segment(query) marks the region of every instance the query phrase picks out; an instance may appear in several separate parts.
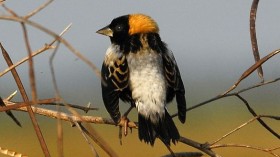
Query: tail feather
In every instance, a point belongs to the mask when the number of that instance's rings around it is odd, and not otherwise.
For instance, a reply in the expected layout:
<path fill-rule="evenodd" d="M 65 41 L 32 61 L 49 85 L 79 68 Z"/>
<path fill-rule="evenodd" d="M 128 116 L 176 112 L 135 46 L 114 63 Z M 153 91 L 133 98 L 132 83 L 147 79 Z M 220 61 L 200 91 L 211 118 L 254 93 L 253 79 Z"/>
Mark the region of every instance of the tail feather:
<path fill-rule="evenodd" d="M 167 111 L 165 109 L 165 115 L 160 118 L 159 119 L 157 123 L 152 122 L 150 118 L 145 118 L 143 115 L 139 114 L 138 115 L 138 121 L 139 127 L 138 125 L 139 138 L 141 141 L 144 140 L 144 142 L 152 145 L 153 147 L 156 138 L 158 137 L 159 138 L 166 144 L 170 145 L 170 141 L 172 141 L 175 145 L 178 140 L 179 140 L 180 136 L 178 131 L 171 117 Z"/>

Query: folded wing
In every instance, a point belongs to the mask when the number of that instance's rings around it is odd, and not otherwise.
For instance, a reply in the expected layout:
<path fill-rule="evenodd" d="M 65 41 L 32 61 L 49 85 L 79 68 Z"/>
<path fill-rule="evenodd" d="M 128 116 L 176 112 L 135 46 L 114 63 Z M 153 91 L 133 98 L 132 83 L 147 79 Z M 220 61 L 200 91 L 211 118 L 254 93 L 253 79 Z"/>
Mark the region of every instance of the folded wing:
<path fill-rule="evenodd" d="M 168 86 L 167 95 L 167 102 L 170 102 L 176 96 L 177 105 L 178 111 L 178 117 L 181 122 L 184 123 L 186 118 L 186 109 L 185 90 L 184 85 L 182 81 L 178 66 L 172 53 L 171 52 L 167 52 L 162 54 L 163 60 L 163 64 L 165 75 L 165 77 L 167 81 Z"/>
<path fill-rule="evenodd" d="M 129 73 L 127 62 L 125 56 L 121 56 L 112 63 L 111 64 L 107 64 L 103 63 L 101 72 L 103 81 L 104 81 L 101 86 L 102 86 L 102 95 L 105 106 L 111 117 L 114 121 L 116 123 L 118 123 L 121 117 L 121 115 L 119 109 L 119 98 L 123 99 L 124 98 L 125 100 L 128 94 L 123 92 L 127 92 L 128 84 L 128 78 L 129 76 L 128 71 Z"/>

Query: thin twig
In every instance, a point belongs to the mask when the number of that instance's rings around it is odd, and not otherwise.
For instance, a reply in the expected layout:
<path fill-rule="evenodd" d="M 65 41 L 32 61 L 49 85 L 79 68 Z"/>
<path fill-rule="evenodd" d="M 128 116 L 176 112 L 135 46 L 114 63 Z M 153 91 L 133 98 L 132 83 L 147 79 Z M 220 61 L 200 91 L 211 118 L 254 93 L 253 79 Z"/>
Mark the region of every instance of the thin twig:
<path fill-rule="evenodd" d="M 58 147 L 59 155 L 62 157 L 63 155 L 63 138 L 62 134 L 63 134 L 61 118 L 60 106 L 58 104 L 57 106 L 58 116 L 57 121 L 57 125 L 58 139 L 58 143 L 61 145 Z M 52 53 L 49 61 L 50 63 L 51 72 L 52 76 L 53 84 L 55 91 L 55 95 L 56 99 L 61 99 L 61 96 L 59 92 L 55 77 L 54 72 L 53 63 L 53 59 L 57 51 L 60 44 L 60 41 L 58 41 L 56 47 L 53 51 L 53 53 Z"/>
<path fill-rule="evenodd" d="M 226 148 L 233 147 L 239 147 L 251 149 L 265 152 L 270 154 L 276 157 L 279 157 L 279 155 L 274 153 L 271 149 L 264 148 L 252 146 L 243 144 L 216 144 L 218 145 L 213 145 L 209 147 L 212 149 L 224 147 L 228 147 Z"/>
<path fill-rule="evenodd" d="M 41 48 L 34 52 L 33 52 L 31 56 L 33 57 L 46 51 L 46 50 L 53 49 L 56 47 L 52 46 L 57 40 L 58 39 L 55 39 L 53 40 L 48 44 L 46 44 Z M 11 66 L 3 71 L 3 72 L 0 73 L 0 77 L 7 73 L 8 72 L 12 69 L 13 69 L 18 66 L 27 61 L 28 61 L 29 57 L 30 56 L 28 56 L 24 58 Z M 64 33 L 65 35 L 65 32 L 69 30 L 69 29 L 72 25 L 72 23 L 71 23 L 59 34 L 60 38 Z"/>
<path fill-rule="evenodd" d="M 279 139 L 280 139 L 280 135 L 277 133 L 265 123 L 262 119 L 258 118 L 257 117 L 258 122 L 266 129 L 276 137 Z M 242 97 L 238 94 L 235 95 L 244 103 L 251 114 L 256 117 L 258 116 L 255 111 L 251 108 L 248 102 Z"/>
<path fill-rule="evenodd" d="M 28 61 L 29 57 L 28 56 L 24 58 L 19 61 L 6 69 L 0 73 L 0 77 L 4 75 L 13 69 L 25 62 Z M 44 47 L 32 53 L 32 57 L 37 56 L 35 55 L 41 54 L 41 53 L 46 51 L 47 50 L 54 48 L 54 46 L 45 45 Z"/>
<path fill-rule="evenodd" d="M 28 36 L 27 30 L 25 25 L 22 21 L 21 25 L 23 30 L 23 34 L 26 47 L 28 54 L 29 60 L 28 58 L 29 72 L 29 78 L 31 90 L 32 101 L 36 102 L 37 100 L 37 91 L 35 78 L 34 65 L 33 58 L 31 54 L 32 54 L 32 52 Z"/>
<path fill-rule="evenodd" d="M 64 148 L 63 141 L 63 130 L 61 117 L 60 113 L 61 113 L 60 107 L 59 105 L 55 106 L 57 107 L 58 116 L 57 121 L 57 147 L 58 155 L 59 157 L 63 157 L 64 155 L 64 151 L 63 146 Z"/>
<path fill-rule="evenodd" d="M 78 105 L 72 104 L 67 103 L 69 104 L 67 104 L 55 102 L 51 102 L 49 103 L 45 103 L 40 105 L 55 105 L 62 106 L 66 106 L 66 105 L 76 109 L 78 109 L 82 110 L 86 113 L 91 110 L 98 110 L 98 108 L 88 106 L 86 107 Z"/>
<path fill-rule="evenodd" d="M 108 118 L 97 117 L 91 116 L 81 116 L 77 117 L 76 115 L 71 115 L 61 112 L 60 115 L 61 120 L 67 121 L 70 122 L 83 122 L 99 124 L 103 124 L 116 125 L 114 121 L 112 119 Z M 59 112 L 51 110 L 32 106 L 34 113 L 52 118 L 53 118 L 57 119 L 58 117 Z M 20 103 L 16 103 L 3 99 L 3 100 L 6 105 L 6 107 L 17 105 L 21 105 L 25 104 L 24 102 Z M 128 127 L 137 129 L 137 124 L 131 121 L 129 122 L 128 123 Z M 20 107 L 20 108 L 15 109 L 17 110 L 27 112 L 26 108 L 24 107 Z M 0 111 L 1 113 L 1 109 Z M 121 125 L 120 123 L 119 125 Z"/>
<path fill-rule="evenodd" d="M 177 157 L 201 157 L 204 155 L 202 153 L 198 152 L 178 152 L 180 153 L 175 153 L 173 154 Z M 170 154 L 166 155 L 160 157 L 174 157 Z"/>
<path fill-rule="evenodd" d="M 186 112 L 188 112 L 194 109 L 197 109 L 199 107 L 209 104 L 209 103 L 217 100 L 220 99 L 227 97 L 234 96 L 237 94 L 240 94 L 247 91 L 251 90 L 251 89 L 266 85 L 280 81 L 280 77 L 272 80 L 271 80 L 263 82 L 261 82 L 251 86 L 245 88 L 233 93 L 228 93 L 224 95 L 218 95 L 212 98 L 206 100 L 197 104 L 190 106 L 192 107 L 187 108 Z M 176 113 L 171 116 L 174 117 L 178 116 L 178 114 Z"/>
<path fill-rule="evenodd" d="M 84 129 L 81 123 L 75 122 L 75 124 L 80 131 L 83 136 L 90 147 L 92 151 L 96 157 L 100 157 L 99 156 L 96 150 L 93 145 L 87 137 L 83 129 Z"/>
<path fill-rule="evenodd" d="M 239 84 L 242 80 L 246 78 L 259 67 L 268 60 L 272 57 L 276 55 L 280 52 L 280 49 L 279 49 L 277 50 L 276 50 L 270 53 L 266 56 L 264 57 L 254 64 L 243 73 L 239 79 L 235 82 L 233 86 L 230 87 L 227 91 L 220 95 L 225 95 L 235 89 Z"/>
<path fill-rule="evenodd" d="M 46 105 L 52 105 L 65 106 L 67 105 L 73 108 L 79 109 L 82 110 L 87 113 L 90 110 L 96 110 L 99 108 L 94 108 L 88 107 L 90 106 L 85 107 L 78 105 L 71 104 L 57 103 L 58 99 L 54 98 L 51 98 L 47 99 L 39 99 L 36 103 L 36 104 L 32 102 L 20 103 L 22 102 L 13 102 L 12 101 L 13 105 L 5 106 L 0 107 L 0 112 L 11 110 L 14 110 L 18 108 L 25 107 L 29 105 L 35 105 L 39 104 Z M 4 100 L 9 101 L 10 97 L 9 97 Z"/>
<path fill-rule="evenodd" d="M 13 16 L 16 17 L 18 17 L 18 15 L 12 10 L 7 7 L 5 6 L 7 5 L 2 4 L 2 7 L 9 13 Z"/>
<path fill-rule="evenodd" d="M 0 16 L 0 19 L 5 20 L 20 22 L 23 22 L 46 33 L 53 37 L 62 43 L 74 54 L 82 60 L 94 71 L 97 76 L 101 79 L 101 74 L 99 68 L 96 67 L 89 59 L 84 56 L 77 50 L 66 40 L 58 35 L 52 31 L 39 24 L 34 22 L 27 19 L 21 18 L 23 17 L 5 16 Z M 106 83 L 103 80 L 101 81 L 104 83 Z"/>
<path fill-rule="evenodd" d="M 259 2 L 259 0 L 253 0 L 251 7 L 250 16 L 250 29 L 251 41 L 253 53 L 255 61 L 256 62 L 258 62 L 260 59 L 260 55 L 259 53 L 257 40 L 256 33 L 256 29 L 255 25 L 256 19 L 256 15 Z M 259 66 L 257 70 L 259 76 L 263 83 L 264 80 L 263 73 L 263 71 L 262 66 Z"/>
<path fill-rule="evenodd" d="M 239 126 L 231 131 L 224 135 L 220 138 L 209 144 L 210 146 L 215 144 L 219 142 L 230 135 L 239 130 L 245 126 L 251 123 L 260 117 L 255 117 L 253 118 Z"/>
<path fill-rule="evenodd" d="M 10 110 L 6 110 L 8 111 L 5 111 L 8 116 L 19 126 L 22 127 L 20 122 L 18 120 Z M 5 106 L 5 104 L 0 96 L 0 106 Z"/>
<path fill-rule="evenodd" d="M 118 156 L 111 148 L 101 137 L 101 136 L 98 135 L 97 132 L 90 127 L 91 128 L 86 128 L 82 125 L 80 125 L 80 126 L 84 133 L 85 133 L 97 144 L 111 157 L 116 157 Z"/>
<path fill-rule="evenodd" d="M 209 144 L 208 143 L 202 144 L 192 140 L 185 137 L 180 137 L 179 141 L 182 143 L 186 144 L 195 148 L 207 154 L 212 157 L 221 157 L 221 156 L 217 154 L 209 148 Z"/>
<path fill-rule="evenodd" d="M 27 105 L 26 108 L 28 112 L 34 128 L 39 141 L 42 149 L 46 157 L 50 157 L 50 155 L 46 144 L 42 134 L 39 126 L 36 119 L 32 109 L 30 105 Z M 14 70 L 11 70 L 13 76 L 18 87 L 22 97 L 25 102 L 29 102 L 29 100 L 24 88 L 24 87 L 16 70 L 17 69 L 12 69 Z M 0 46 L 2 50 L 2 53 L 8 65 L 9 66 L 13 65 L 12 61 L 8 54 L 0 42 Z"/>
<path fill-rule="evenodd" d="M 242 124 L 231 131 L 224 135 L 220 138 L 216 140 L 210 144 L 209 143 L 210 147 L 213 145 L 214 145 L 230 135 L 234 133 L 242 128 L 255 121 L 256 120 L 258 120 L 262 118 L 268 118 L 276 120 L 280 120 L 280 117 L 268 115 L 259 115 Z"/>
<path fill-rule="evenodd" d="M 6 100 L 10 101 L 17 93 L 17 90 L 15 91 L 6 98 Z"/>
<path fill-rule="evenodd" d="M 48 1 L 34 10 L 25 16 L 23 17 L 27 19 L 33 16 L 43 9 L 47 7 L 52 1 L 53 3 L 53 0 L 48 0 Z"/>

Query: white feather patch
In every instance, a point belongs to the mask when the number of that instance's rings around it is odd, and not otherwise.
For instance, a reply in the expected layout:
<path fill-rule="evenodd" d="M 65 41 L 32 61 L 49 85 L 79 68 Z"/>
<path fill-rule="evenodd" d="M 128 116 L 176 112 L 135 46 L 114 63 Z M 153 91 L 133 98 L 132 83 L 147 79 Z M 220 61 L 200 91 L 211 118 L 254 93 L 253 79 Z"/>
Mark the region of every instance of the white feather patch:
<path fill-rule="evenodd" d="M 120 51 L 120 47 L 118 45 L 112 44 L 111 44 L 107 50 L 106 53 L 105 57 L 104 62 L 106 65 L 113 65 L 115 61 L 123 55 Z"/>
<path fill-rule="evenodd" d="M 136 107 L 139 113 L 148 118 L 150 117 L 151 121 L 155 123 L 158 122 L 159 118 L 163 116 L 165 112 L 166 98 L 166 85 L 165 78 L 163 72 L 162 56 L 156 52 L 150 49 L 143 49 L 139 52 L 135 53 L 129 53 L 127 56 L 127 60 L 130 73 L 129 80 L 129 85 L 132 92 L 132 97 L 135 101 Z"/>

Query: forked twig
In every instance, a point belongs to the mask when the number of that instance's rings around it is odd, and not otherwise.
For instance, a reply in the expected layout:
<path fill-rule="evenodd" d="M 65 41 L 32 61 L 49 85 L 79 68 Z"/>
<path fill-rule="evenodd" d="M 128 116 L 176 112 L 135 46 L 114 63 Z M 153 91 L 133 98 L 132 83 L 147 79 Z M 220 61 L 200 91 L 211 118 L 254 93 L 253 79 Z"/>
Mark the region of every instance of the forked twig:
<path fill-rule="evenodd" d="M 8 116 L 19 126 L 22 127 L 20 122 L 18 120 L 10 110 L 6 110 L 8 111 L 5 111 Z M 6 106 L 4 102 L 0 96 L 0 105 L 1 107 Z"/>
<path fill-rule="evenodd" d="M 203 152 L 212 157 L 222 157 L 216 153 L 209 148 L 209 144 L 208 143 L 202 144 L 192 140 L 185 137 L 180 137 L 179 141 L 182 143 L 186 144 L 195 148 Z"/>
<path fill-rule="evenodd" d="M 258 68 L 264 63 L 272 57 L 276 55 L 280 52 L 280 49 L 279 49 L 277 50 L 276 50 L 270 53 L 266 56 L 264 57 L 254 64 L 242 74 L 240 78 L 235 82 L 233 86 L 230 87 L 227 91 L 220 95 L 225 95 L 235 89 L 243 79 L 247 78 L 248 76 Z"/>
<path fill-rule="evenodd" d="M 268 126 L 261 118 L 257 118 L 258 122 L 266 129 L 276 137 L 279 139 L 280 139 L 280 135 Z M 238 94 L 236 94 L 236 98 L 237 97 L 244 103 L 251 114 L 255 117 L 256 117 L 258 116 L 255 111 L 251 108 L 248 102 L 242 97 Z"/>
<path fill-rule="evenodd" d="M 46 44 L 41 48 L 31 54 L 32 57 L 37 56 L 35 55 L 42 54 L 40 53 L 47 51 L 45 50 L 53 49 L 56 47 L 52 46 L 57 40 L 58 39 L 55 39 L 53 40 L 48 44 Z M 8 72 L 12 69 L 13 69 L 18 66 L 27 61 L 28 61 L 29 57 L 30 56 L 28 56 L 24 58 L 11 66 L 6 69 L 2 72 L 0 73 L 0 77 L 7 73 Z M 70 24 L 59 34 L 60 38 L 63 34 L 65 34 L 66 31 L 68 31 L 72 24 Z"/>
<path fill-rule="evenodd" d="M 214 145 L 230 135 L 234 133 L 242 128 L 255 121 L 256 120 L 263 118 L 269 118 L 277 120 L 277 117 L 268 115 L 260 115 L 258 116 L 257 116 L 242 124 L 231 131 L 224 135 L 220 138 L 209 144 L 210 146 Z M 280 117 L 278 118 L 279 120 L 280 118 Z"/>
<path fill-rule="evenodd" d="M 100 79 L 101 79 L 101 75 L 99 69 L 88 59 L 84 56 L 76 49 L 66 40 L 58 35 L 52 31 L 37 23 L 21 17 L 9 16 L 0 16 L 0 19 L 5 20 L 20 22 L 22 22 L 40 30 L 48 34 L 56 39 L 62 43 L 74 54 L 78 57 L 91 68 Z M 102 82 L 104 83 L 103 79 Z"/>

